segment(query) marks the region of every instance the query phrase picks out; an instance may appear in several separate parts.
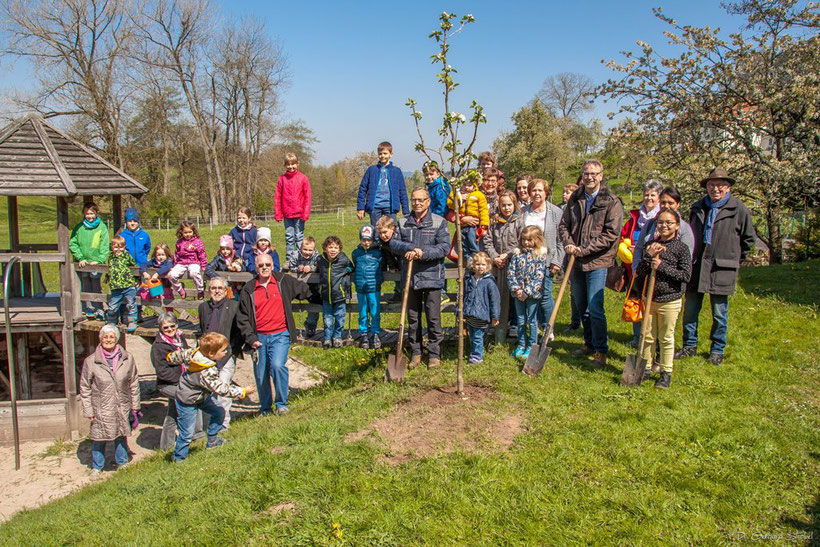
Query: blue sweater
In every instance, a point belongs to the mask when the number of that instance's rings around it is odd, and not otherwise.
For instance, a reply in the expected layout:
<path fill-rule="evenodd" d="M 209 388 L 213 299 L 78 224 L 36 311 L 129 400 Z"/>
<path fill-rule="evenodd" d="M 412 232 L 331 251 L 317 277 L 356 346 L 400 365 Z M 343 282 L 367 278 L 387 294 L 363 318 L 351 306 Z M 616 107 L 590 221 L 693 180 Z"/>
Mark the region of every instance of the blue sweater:
<path fill-rule="evenodd" d="M 149 234 L 139 226 L 136 231 L 132 232 L 126 228 L 121 230 L 120 234 L 125 240 L 125 247 L 128 253 L 134 258 L 134 262 L 141 267 L 147 264 L 151 251 L 151 240 Z"/>
<path fill-rule="evenodd" d="M 469 275 L 465 276 L 464 317 L 473 317 L 488 322 L 500 319 L 500 294 L 494 279 L 490 273 L 486 273 L 477 281 L 474 275 Z"/>
<path fill-rule="evenodd" d="M 431 183 L 425 184 L 431 199 L 430 205 L 430 209 L 433 213 L 443 217 L 445 217 L 448 210 L 447 203 L 447 199 L 451 192 L 451 187 L 445 178 L 440 176 Z"/>
<path fill-rule="evenodd" d="M 236 225 L 229 233 L 234 242 L 234 249 L 236 256 L 242 258 L 245 266 L 250 271 L 255 270 L 254 257 L 254 248 L 256 243 L 257 229 L 254 225 L 247 230 L 240 230 Z"/>
<path fill-rule="evenodd" d="M 387 166 L 389 177 L 390 199 L 390 211 L 395 214 L 401 210 L 405 216 L 410 212 L 407 192 L 403 175 L 400 169 L 394 166 L 391 161 Z M 373 207 L 377 192 L 380 175 L 380 165 L 376 164 L 368 167 L 362 179 L 358 193 L 357 202 L 357 210 L 363 210 L 369 213 L 373 212 Z"/>
<path fill-rule="evenodd" d="M 374 245 L 370 249 L 366 250 L 360 244 L 353 252 L 351 256 L 354 267 L 354 272 L 353 279 L 357 293 L 369 293 L 380 292 L 383 279 L 382 269 L 383 259 L 382 249 Z"/>

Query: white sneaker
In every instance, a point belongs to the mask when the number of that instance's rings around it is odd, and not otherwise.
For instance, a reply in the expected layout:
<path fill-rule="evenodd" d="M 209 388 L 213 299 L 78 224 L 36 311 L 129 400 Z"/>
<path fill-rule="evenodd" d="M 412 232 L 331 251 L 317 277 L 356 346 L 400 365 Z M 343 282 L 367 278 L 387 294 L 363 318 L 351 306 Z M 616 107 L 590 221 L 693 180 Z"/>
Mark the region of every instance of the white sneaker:
<path fill-rule="evenodd" d="M 101 476 L 102 472 L 102 470 L 101 469 L 93 468 L 91 471 L 90 476 L 93 478 L 97 478 Z"/>

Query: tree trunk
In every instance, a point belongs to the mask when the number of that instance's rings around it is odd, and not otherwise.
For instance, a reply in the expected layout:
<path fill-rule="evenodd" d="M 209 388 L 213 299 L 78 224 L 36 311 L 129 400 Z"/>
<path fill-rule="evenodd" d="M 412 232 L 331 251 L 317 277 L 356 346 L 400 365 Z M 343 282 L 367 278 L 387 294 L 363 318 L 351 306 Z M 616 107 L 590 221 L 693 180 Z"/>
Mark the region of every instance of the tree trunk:
<path fill-rule="evenodd" d="M 769 235 L 768 241 L 770 257 L 769 258 L 770 264 L 782 264 L 783 260 L 782 245 L 782 236 L 780 222 L 780 215 L 775 204 L 768 202 L 766 212 L 766 222 Z"/>

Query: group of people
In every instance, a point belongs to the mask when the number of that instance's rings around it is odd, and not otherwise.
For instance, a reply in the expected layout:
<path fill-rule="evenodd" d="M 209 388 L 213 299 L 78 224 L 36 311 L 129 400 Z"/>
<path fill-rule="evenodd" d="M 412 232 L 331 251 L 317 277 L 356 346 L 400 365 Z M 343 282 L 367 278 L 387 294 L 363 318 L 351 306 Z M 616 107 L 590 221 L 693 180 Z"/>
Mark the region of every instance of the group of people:
<path fill-rule="evenodd" d="M 96 206 L 87 206 L 83 223 L 75 229 L 71 249 L 80 264 L 105 262 L 122 269 L 140 266 L 144 281 L 167 283 L 163 291 L 180 293 L 179 278 L 187 271 L 202 298 L 205 284 L 194 277 L 204 271 L 210 279 L 210 299 L 199 305 L 200 347 L 191 349 L 179 332 L 176 316 L 168 311 L 159 317 L 159 331 L 151 353 L 159 392 L 168 397 L 168 414 L 163 427 L 161 448 L 174 448 L 174 460 L 185 459 L 192 438 L 207 435 L 208 448 L 225 442 L 217 433 L 229 425 L 230 400 L 258 390 L 261 414 L 289 412 L 287 354 L 297 332 L 290 303 L 296 299 L 322 304 L 325 349 L 340 346 L 347 306 L 355 285 L 362 347 L 380 348 L 380 307 L 384 269 L 400 269 L 398 288 L 407 285 L 409 368 L 423 362 L 422 314 L 426 315 L 428 368 L 440 366 L 442 339 L 441 309 L 446 286 L 444 261 L 454 257 L 454 242 L 447 223 L 458 221 L 469 272 L 464 284 L 464 314 L 470 342 L 470 363 L 482 362 L 487 329 L 500 323 L 502 311 L 509 309 L 516 342 L 512 355 L 525 360 L 553 311 L 552 282 L 560 275 L 570 275 L 572 319 L 567 331 L 582 327 L 584 344 L 573 353 L 589 357 L 592 365 L 605 366 L 610 345 L 603 297 L 608 272 L 620 255 L 632 290 L 640 293 L 651 270 L 656 279 L 645 353 L 648 363 L 645 378 L 658 371 L 657 387 L 670 387 L 673 359 L 696 354 L 698 317 L 705 293 L 710 295 L 713 320 L 709 361 L 721 364 L 726 344 L 728 297 L 733 292 L 739 264 L 754 247 L 755 237 L 749 211 L 730 191 L 734 181 L 725 170 L 716 169 L 700 182 L 707 195 L 692 205 L 688 224 L 678 213 L 681 198 L 676 189 L 648 180 L 640 208 L 630 212 L 625 225 L 623 203 L 606 184 L 601 162 L 585 161 L 577 185 L 566 185 L 561 206 L 551 203 L 549 182 L 521 174 L 511 190 L 489 151 L 479 157 L 480 176 L 465 176 L 457 188 L 450 185 L 434 162 L 424 163 L 425 184 L 407 193 L 402 171 L 392 164 L 392 146 L 385 141 L 378 146 L 379 162 L 366 170 L 357 195 L 358 219 L 369 215 L 370 223 L 360 227 L 360 245 L 347 258 L 340 237 L 326 236 L 318 253 L 315 238 L 303 236 L 310 202 L 309 182 L 299 171 L 296 156 L 288 155 L 285 175 L 278 180 L 276 197 L 299 206 L 276 208 L 286 224 L 288 275 L 281 271 L 268 229 L 253 226 L 250 211 L 243 207 L 237 214 L 237 226 L 220 240 L 219 254 L 206 264 L 204 246 L 190 223 L 182 223 L 174 257 L 166 244 L 157 245 L 149 261 L 150 240 L 139 228 L 139 217 L 133 209 L 126 211 L 126 229 L 111 241 L 111 256 L 106 256 L 107 230 L 100 230 Z M 111 324 L 100 332 L 100 346 L 85 362 L 90 371 L 120 372 L 122 382 L 134 382 L 137 375 L 124 372 L 134 365 L 116 341 L 119 331 Z M 92 440 L 124 442 L 123 416 L 138 421 L 139 393 L 126 402 L 123 389 L 116 389 L 120 404 L 115 428 L 92 428 Z M 250 349 L 254 364 L 255 386 L 240 388 L 231 384 L 237 356 Z M 86 417 L 100 420 L 86 400 L 94 391 L 92 377 L 83 370 L 81 390 Z M 256 276 L 246 284 L 232 287 L 218 272 L 248 270 Z M 684 308 L 684 347 L 675 353 L 674 333 L 680 308 Z M 312 336 L 318 326 L 318 313 L 310 312 L 302 326 Z M 121 301 L 133 301 L 129 286 L 116 287 Z M 115 323 L 120 309 L 109 304 L 108 321 Z M 197 409 L 211 416 L 205 431 Z"/>

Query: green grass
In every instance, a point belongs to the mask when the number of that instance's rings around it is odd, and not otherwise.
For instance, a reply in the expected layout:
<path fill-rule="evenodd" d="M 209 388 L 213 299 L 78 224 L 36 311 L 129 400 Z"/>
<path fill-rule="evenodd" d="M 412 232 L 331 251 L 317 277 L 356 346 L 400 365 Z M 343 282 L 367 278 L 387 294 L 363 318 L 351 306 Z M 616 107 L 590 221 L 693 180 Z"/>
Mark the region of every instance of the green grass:
<path fill-rule="evenodd" d="M 518 409 L 526 428 L 508 452 L 457 453 L 415 460 L 393 467 L 380 461 L 386 447 L 363 440 L 345 444 L 344 436 L 391 412 L 392 405 L 454 380 L 454 348 L 447 347 L 444 366 L 438 371 L 413 370 L 404 385 L 383 384 L 383 358 L 352 347 L 325 353 L 313 348 L 294 348 L 293 353 L 331 375 L 329 384 L 294 396 L 289 416 L 232 421 L 232 442 L 215 452 L 195 448 L 186 463 L 174 466 L 160 453 L 76 494 L 18 515 L 0 528 L 0 543 L 9 545 L 70 543 L 311 545 L 341 543 L 331 534 L 333 523 L 339 523 L 343 541 L 352 544 L 552 544 L 577 543 L 714 544 L 757 533 L 807 545 L 820 536 L 820 428 L 817 344 L 820 328 L 814 308 L 761 294 L 765 286 L 801 286 L 806 302 L 818 302 L 812 269 L 763 268 L 743 271 L 741 279 L 755 278 L 759 294 L 741 291 L 731 299 L 727 360 L 721 368 L 708 365 L 702 356 L 677 362 L 671 390 L 655 390 L 650 384 L 628 390 L 617 385 L 632 327 L 613 319 L 619 316 L 620 298 L 609 292 L 606 303 L 612 336 L 611 367 L 595 371 L 568 353 L 580 344 L 580 337 L 559 335 L 543 374 L 535 380 L 520 374 L 505 346 L 491 346 L 484 364 L 466 369 L 466 381 L 493 386 L 499 394 L 498 413 Z M 704 309 L 700 349 L 705 352 L 709 323 Z M 296 508 L 271 515 L 268 508 L 289 501 Z M 558 322 L 565 326 L 569 311 L 564 307 Z"/>

